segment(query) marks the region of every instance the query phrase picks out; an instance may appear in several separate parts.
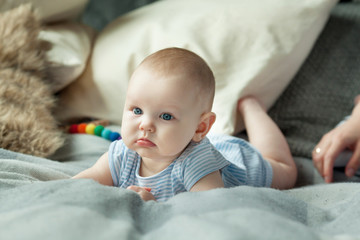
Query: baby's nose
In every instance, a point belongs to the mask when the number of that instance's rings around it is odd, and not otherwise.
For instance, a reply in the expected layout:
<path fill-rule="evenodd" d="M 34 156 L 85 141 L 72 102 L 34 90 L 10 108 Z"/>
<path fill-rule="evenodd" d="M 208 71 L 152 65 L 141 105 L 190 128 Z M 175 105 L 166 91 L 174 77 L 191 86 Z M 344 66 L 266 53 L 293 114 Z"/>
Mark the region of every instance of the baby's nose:
<path fill-rule="evenodd" d="M 155 126 L 152 120 L 149 118 L 144 117 L 144 118 L 141 122 L 139 126 L 139 129 L 143 131 L 154 132 L 155 132 Z"/>

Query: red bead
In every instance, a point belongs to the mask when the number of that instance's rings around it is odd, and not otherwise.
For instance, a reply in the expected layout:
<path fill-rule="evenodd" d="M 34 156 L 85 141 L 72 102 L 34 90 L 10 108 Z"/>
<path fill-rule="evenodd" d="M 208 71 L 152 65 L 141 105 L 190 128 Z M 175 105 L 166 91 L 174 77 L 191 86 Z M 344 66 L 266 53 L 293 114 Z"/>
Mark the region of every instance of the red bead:
<path fill-rule="evenodd" d="M 78 125 L 76 124 L 72 124 L 69 129 L 69 133 L 75 134 L 73 133 L 78 133 Z"/>

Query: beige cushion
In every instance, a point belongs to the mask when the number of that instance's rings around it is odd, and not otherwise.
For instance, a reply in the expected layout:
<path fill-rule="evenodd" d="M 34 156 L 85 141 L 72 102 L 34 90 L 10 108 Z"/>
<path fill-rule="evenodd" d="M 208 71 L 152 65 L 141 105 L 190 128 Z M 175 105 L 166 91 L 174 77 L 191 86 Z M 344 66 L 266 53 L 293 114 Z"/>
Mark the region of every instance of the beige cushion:
<path fill-rule="evenodd" d="M 121 125 L 121 120 L 127 84 L 131 74 L 144 57 L 162 48 L 174 46 L 186 48 L 195 52 L 205 59 L 213 70 L 216 78 L 216 95 L 213 109 L 218 116 L 213 131 L 231 134 L 242 128 L 236 118 L 236 107 L 238 99 L 245 95 L 252 94 L 258 96 L 268 108 L 273 104 L 296 73 L 310 51 L 328 18 L 330 11 L 338 0 L 303 0 L 299 1 L 279 0 L 184 0 L 180 1 L 169 0 L 158 2 L 136 10 L 119 18 L 104 29 L 97 38 L 91 59 L 82 77 L 68 87 L 61 95 L 62 107 L 57 113 L 62 121 L 83 116 L 107 119 Z"/>
<path fill-rule="evenodd" d="M 51 79 L 51 87 L 53 92 L 56 92 L 62 89 L 80 76 L 84 70 L 89 56 L 92 49 L 92 43 L 95 32 L 90 28 L 81 24 L 73 22 L 68 22 L 66 23 L 62 23 L 45 26 L 39 35 L 39 38 L 50 43 L 52 47 L 46 54 L 46 57 L 48 66 L 47 70 L 49 74 L 49 78 Z"/>
<path fill-rule="evenodd" d="M 0 13 L 16 7 L 22 4 L 27 3 L 31 3 L 33 7 L 37 9 L 39 16 L 40 20 L 47 22 L 52 22 L 56 21 L 72 19 L 77 18 L 81 14 L 89 0 L 30 0 L 0 0 Z"/>

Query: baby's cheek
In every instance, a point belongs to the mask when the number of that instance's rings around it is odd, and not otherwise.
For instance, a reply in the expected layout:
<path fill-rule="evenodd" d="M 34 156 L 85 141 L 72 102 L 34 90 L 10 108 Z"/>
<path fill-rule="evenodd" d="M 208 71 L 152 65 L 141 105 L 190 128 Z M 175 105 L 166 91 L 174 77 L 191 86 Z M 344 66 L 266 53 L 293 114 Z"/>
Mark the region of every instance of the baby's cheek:
<path fill-rule="evenodd" d="M 129 134 L 137 129 L 137 123 L 136 119 L 134 119 L 130 113 L 125 113 L 122 120 L 121 128 L 121 132 L 122 136 Z"/>
<path fill-rule="evenodd" d="M 170 134 L 172 135 L 167 138 L 169 140 L 165 141 L 166 147 L 169 151 L 169 154 L 177 154 L 182 152 L 190 142 L 191 141 L 191 137 L 190 139 L 189 136 L 184 135 L 184 132 L 177 132 L 179 133 Z"/>
<path fill-rule="evenodd" d="M 121 129 L 121 133 L 122 139 L 126 139 L 128 134 L 128 130 L 127 132 L 128 126 L 127 128 L 126 124 L 122 124 Z"/>
<path fill-rule="evenodd" d="M 134 131 L 131 126 L 132 125 L 124 124 L 121 127 L 121 134 L 123 142 L 128 146 L 129 142 L 131 141 L 132 137 L 136 136 Z"/>

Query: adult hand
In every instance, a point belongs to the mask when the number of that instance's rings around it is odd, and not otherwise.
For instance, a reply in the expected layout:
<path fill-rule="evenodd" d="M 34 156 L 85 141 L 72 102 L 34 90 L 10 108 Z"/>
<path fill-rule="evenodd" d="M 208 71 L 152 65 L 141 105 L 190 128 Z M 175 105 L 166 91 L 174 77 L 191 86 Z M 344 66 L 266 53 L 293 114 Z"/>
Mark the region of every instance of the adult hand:
<path fill-rule="evenodd" d="M 131 190 L 139 194 L 141 198 L 145 201 L 153 200 L 156 201 L 155 197 L 154 196 L 150 191 L 150 189 L 146 188 L 133 185 L 126 188 L 130 190 Z"/>
<path fill-rule="evenodd" d="M 325 182 L 330 183 L 333 178 L 333 168 L 335 160 L 341 152 L 349 148 L 353 153 L 350 159 L 345 168 L 345 172 L 348 177 L 352 177 L 360 165 L 360 123 L 358 117 L 352 116 L 346 122 L 327 133 L 322 138 L 315 148 L 312 154 L 314 164 L 319 173 L 324 177 Z"/>

